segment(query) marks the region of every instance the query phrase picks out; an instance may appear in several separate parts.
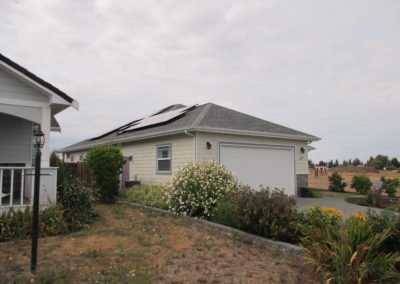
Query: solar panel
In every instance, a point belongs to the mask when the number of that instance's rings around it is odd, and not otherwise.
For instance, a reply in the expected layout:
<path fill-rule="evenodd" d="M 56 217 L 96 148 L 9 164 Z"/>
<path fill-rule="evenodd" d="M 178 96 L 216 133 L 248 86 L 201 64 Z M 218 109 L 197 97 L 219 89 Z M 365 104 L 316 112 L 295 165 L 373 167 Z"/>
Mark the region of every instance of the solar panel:
<path fill-rule="evenodd" d="M 138 129 L 167 122 L 185 113 L 195 107 L 197 105 L 194 105 L 189 107 L 185 107 L 178 109 L 150 116 L 138 121 L 138 122 L 133 124 L 128 127 L 123 129 L 123 132 L 128 131 L 134 130 Z"/>

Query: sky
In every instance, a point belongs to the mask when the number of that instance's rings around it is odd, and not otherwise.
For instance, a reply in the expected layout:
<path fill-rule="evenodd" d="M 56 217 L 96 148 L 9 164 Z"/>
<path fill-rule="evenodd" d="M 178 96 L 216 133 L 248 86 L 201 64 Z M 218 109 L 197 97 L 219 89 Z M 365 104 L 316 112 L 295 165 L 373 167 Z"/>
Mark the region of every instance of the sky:
<path fill-rule="evenodd" d="M 57 115 L 63 132 L 51 134 L 51 149 L 58 149 L 102 133 L 170 105 L 178 103 L 189 105 L 211 102 L 323 138 L 312 145 L 318 149 L 309 153 L 312 160 L 345 159 L 357 157 L 365 161 L 372 155 L 381 154 L 400 157 L 400 0 L 375 1 L 324 1 L 316 0 L 292 1 L 280 0 L 274 1 L 172 0 L 154 1 L 96 0 L 26 0 L 10 1 L 0 0 L 0 52 L 65 92 L 80 103 L 80 111 L 70 108 Z"/>

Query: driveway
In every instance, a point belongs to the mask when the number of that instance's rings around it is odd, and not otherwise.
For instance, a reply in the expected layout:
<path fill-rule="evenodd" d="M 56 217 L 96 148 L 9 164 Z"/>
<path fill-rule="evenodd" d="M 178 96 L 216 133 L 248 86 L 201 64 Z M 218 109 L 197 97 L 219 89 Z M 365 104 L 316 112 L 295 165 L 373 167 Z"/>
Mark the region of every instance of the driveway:
<path fill-rule="evenodd" d="M 302 209 L 316 206 L 325 207 L 335 208 L 342 211 L 345 219 L 346 219 L 359 212 L 365 214 L 370 209 L 376 213 L 380 213 L 383 209 L 372 208 L 349 203 L 342 198 L 338 197 L 331 197 L 325 196 L 321 198 L 306 198 L 296 197 L 296 205 L 298 209 Z"/>

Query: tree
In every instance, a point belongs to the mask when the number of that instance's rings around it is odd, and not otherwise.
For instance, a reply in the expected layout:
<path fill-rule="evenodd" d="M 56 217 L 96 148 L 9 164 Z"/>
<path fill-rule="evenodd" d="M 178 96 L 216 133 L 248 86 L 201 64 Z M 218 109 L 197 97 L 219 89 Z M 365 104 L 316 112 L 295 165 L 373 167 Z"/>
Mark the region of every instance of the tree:
<path fill-rule="evenodd" d="M 390 164 L 395 168 L 400 168 L 400 163 L 396 157 L 395 157 L 391 159 Z"/>
<path fill-rule="evenodd" d="M 60 158 L 57 155 L 55 151 L 52 151 L 51 155 L 50 156 L 50 167 L 59 167 L 62 162 Z"/>
<path fill-rule="evenodd" d="M 327 164 L 327 163 L 323 161 L 319 161 L 318 166 L 326 166 Z"/>
<path fill-rule="evenodd" d="M 354 160 L 353 158 L 352 165 L 355 166 L 362 165 L 362 163 L 360 159 L 356 158 Z"/>
<path fill-rule="evenodd" d="M 367 165 L 375 168 L 376 169 L 381 170 L 389 166 L 389 160 L 388 156 L 382 155 L 377 155 L 375 158 L 371 157 L 367 163 Z"/>
<path fill-rule="evenodd" d="M 334 166 L 333 160 L 330 160 L 328 163 L 328 167 L 331 168 L 335 167 Z"/>
<path fill-rule="evenodd" d="M 339 191 L 344 192 L 344 190 L 347 185 L 348 184 L 344 182 L 344 179 L 339 173 L 335 172 L 328 178 L 329 180 L 329 190 L 332 191 Z"/>
<path fill-rule="evenodd" d="M 400 179 L 396 178 L 390 179 L 386 179 L 385 177 L 381 177 L 382 185 L 382 189 L 391 197 L 395 197 L 397 189 L 400 185 Z"/>
<path fill-rule="evenodd" d="M 119 147 L 113 146 L 103 146 L 91 149 L 87 154 L 85 160 L 88 165 L 93 171 L 93 175 L 96 183 L 99 188 L 99 196 L 101 201 L 107 203 L 113 203 L 118 193 L 119 183 L 119 175 L 121 172 L 122 167 L 124 163 L 124 158 Z"/>
<path fill-rule="evenodd" d="M 359 175 L 361 176 L 354 176 L 352 180 L 351 187 L 352 188 L 356 189 L 356 191 L 361 193 L 362 194 L 367 194 L 371 189 L 372 183 L 369 177 L 367 176 Z"/>
<path fill-rule="evenodd" d="M 315 166 L 315 165 L 313 161 L 309 159 L 308 161 L 308 165 L 310 168 L 314 168 Z"/>
<path fill-rule="evenodd" d="M 336 159 L 334 165 L 334 167 L 338 167 L 339 166 L 339 162 L 338 159 Z"/>
<path fill-rule="evenodd" d="M 347 160 L 343 160 L 342 165 L 344 167 L 348 166 L 348 161 Z"/>

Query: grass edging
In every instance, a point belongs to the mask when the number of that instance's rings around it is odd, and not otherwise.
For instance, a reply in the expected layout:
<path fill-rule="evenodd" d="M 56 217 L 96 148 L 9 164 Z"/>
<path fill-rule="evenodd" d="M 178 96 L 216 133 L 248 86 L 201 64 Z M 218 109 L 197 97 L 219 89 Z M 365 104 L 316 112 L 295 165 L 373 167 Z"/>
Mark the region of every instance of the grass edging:
<path fill-rule="evenodd" d="M 234 239 L 237 239 L 246 243 L 254 245 L 265 248 L 271 250 L 278 250 L 283 253 L 290 255 L 302 256 L 305 255 L 305 249 L 299 246 L 279 241 L 276 241 L 255 235 L 230 227 L 205 220 L 201 219 L 197 219 L 192 217 L 180 215 L 175 214 L 169 211 L 161 209 L 130 202 L 119 200 L 117 203 L 138 209 L 151 211 L 157 213 L 161 215 L 166 215 L 172 217 L 177 218 L 184 221 L 190 225 L 195 224 L 205 229 L 211 230 Z"/>

